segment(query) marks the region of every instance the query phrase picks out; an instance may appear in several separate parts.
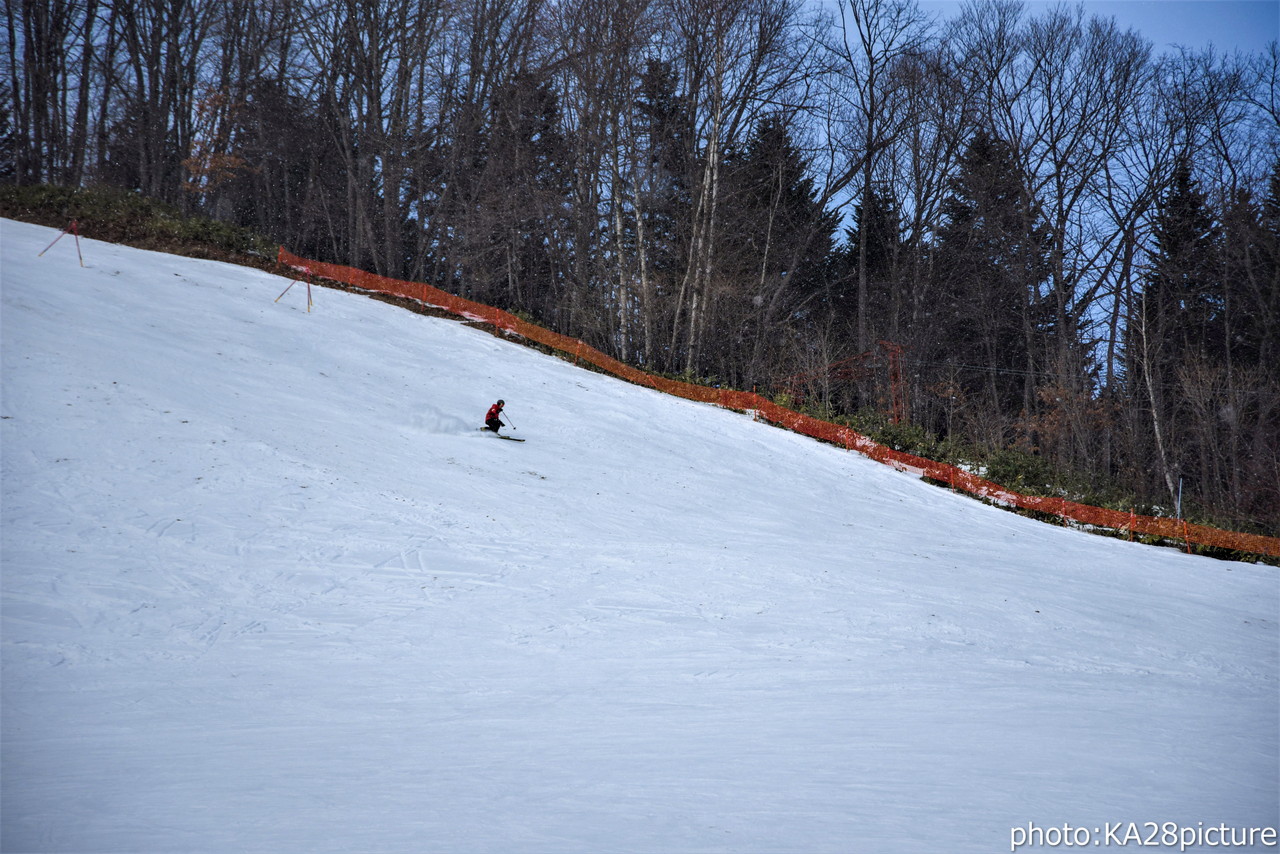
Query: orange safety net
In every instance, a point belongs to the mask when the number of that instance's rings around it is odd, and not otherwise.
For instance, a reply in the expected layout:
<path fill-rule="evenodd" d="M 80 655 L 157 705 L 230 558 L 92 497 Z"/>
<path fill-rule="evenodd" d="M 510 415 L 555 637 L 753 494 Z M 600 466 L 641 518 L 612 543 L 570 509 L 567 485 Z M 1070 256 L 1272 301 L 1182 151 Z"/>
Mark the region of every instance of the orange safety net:
<path fill-rule="evenodd" d="M 1150 536 L 1219 548 L 1280 557 L 1280 538 L 1229 531 L 1190 523 L 1180 519 L 1145 516 L 1076 503 L 1060 498 L 1022 495 L 954 466 L 894 450 L 848 428 L 811 417 L 778 405 L 754 393 L 706 387 L 654 376 L 612 358 L 578 339 L 556 333 L 523 320 L 502 310 L 453 295 L 424 283 L 393 279 L 342 265 L 313 261 L 296 256 L 281 247 L 278 256 L 279 263 L 304 273 L 344 283 L 367 291 L 419 301 L 468 319 L 485 322 L 580 359 L 622 379 L 683 398 L 747 412 L 776 425 L 847 448 L 902 471 L 926 477 L 994 503 L 1139 536 Z"/>

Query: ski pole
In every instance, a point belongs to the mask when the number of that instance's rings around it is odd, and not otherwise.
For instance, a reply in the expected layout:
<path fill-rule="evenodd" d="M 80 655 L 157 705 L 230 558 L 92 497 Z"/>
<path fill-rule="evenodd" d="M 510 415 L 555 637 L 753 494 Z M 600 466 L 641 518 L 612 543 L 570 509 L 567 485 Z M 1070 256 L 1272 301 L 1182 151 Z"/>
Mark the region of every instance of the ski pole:
<path fill-rule="evenodd" d="M 515 425 L 512 422 L 508 413 L 504 409 L 503 414 L 507 416 L 508 421 L 508 425 L 512 427 L 512 429 L 517 429 Z"/>

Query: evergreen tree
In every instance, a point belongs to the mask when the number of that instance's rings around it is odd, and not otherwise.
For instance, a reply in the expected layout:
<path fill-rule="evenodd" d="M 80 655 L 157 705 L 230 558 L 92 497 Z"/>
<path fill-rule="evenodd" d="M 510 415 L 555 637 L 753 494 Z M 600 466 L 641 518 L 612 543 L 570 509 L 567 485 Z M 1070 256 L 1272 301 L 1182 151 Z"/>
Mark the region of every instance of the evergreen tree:
<path fill-rule="evenodd" d="M 498 96 L 492 126 L 487 136 L 487 193 L 492 211 L 492 240 L 503 248 L 496 273 L 502 283 L 494 287 L 507 305 L 529 311 L 549 321 L 569 306 L 561 304 L 569 262 L 565 252 L 571 243 L 569 154 L 570 150 L 561 128 L 559 96 L 551 85 L 527 75 L 517 75 Z"/>
<path fill-rule="evenodd" d="M 430 235 L 429 249 L 435 254 L 436 281 L 479 301 L 528 311 L 554 326 L 571 311 L 565 293 L 572 249 L 570 147 L 561 128 L 559 95 L 550 83 L 532 74 L 514 74 L 495 90 L 487 104 L 457 103 L 449 112 L 436 140 L 423 140 L 429 152 L 409 175 Z"/>
<path fill-rule="evenodd" d="M 1168 377 L 1182 363 L 1195 358 L 1224 361 L 1226 353 L 1224 314 L 1225 301 L 1222 280 L 1221 233 L 1205 197 L 1192 178 L 1190 161 L 1183 157 L 1175 166 L 1168 192 L 1161 201 L 1154 225 L 1154 255 L 1150 274 L 1146 278 L 1144 299 L 1147 328 L 1155 330 L 1156 345 L 1152 351 L 1153 369 Z"/>
<path fill-rule="evenodd" d="M 692 210 L 693 128 L 690 113 L 678 90 L 678 76 L 672 63 L 651 58 L 639 78 L 635 97 L 636 159 L 631 179 L 634 207 L 623 234 L 637 258 L 643 258 L 644 276 L 642 302 L 646 364 L 658 370 L 673 370 L 680 363 L 679 354 L 667 352 L 662 342 L 670 341 L 675 311 L 675 294 L 688 262 L 689 237 L 688 230 Z"/>
<path fill-rule="evenodd" d="M 943 207 L 944 221 L 938 233 L 934 261 L 936 298 L 926 321 L 933 336 L 929 362 L 945 364 L 953 398 L 966 406 L 971 436 L 980 436 L 994 446 L 1007 441 L 1011 423 L 1034 405 L 1036 370 L 1041 361 L 1046 314 L 1040 290 L 1048 275 L 1048 233 L 1011 144 L 980 131 L 971 141 L 951 182 Z"/>
<path fill-rule="evenodd" d="M 331 242 L 324 212 L 326 200 L 340 197 L 345 177 L 326 160 L 321 140 L 314 130 L 319 120 L 313 104 L 288 92 L 286 86 L 278 80 L 259 79 L 252 86 L 243 108 L 234 112 L 236 151 L 246 164 L 226 187 L 224 197 L 229 200 L 235 223 L 283 242 L 289 241 L 294 251 L 324 260 L 348 261 Z"/>
<path fill-rule="evenodd" d="M 802 300 L 821 289 L 838 219 L 820 204 L 807 161 L 793 139 L 785 118 L 776 114 L 761 119 L 743 151 L 727 153 L 725 176 L 726 188 L 718 271 L 725 284 L 721 291 L 719 343 L 720 373 L 745 386 L 764 379 L 781 336 L 779 326 Z"/>
<path fill-rule="evenodd" d="M 1212 222 L 1205 205 L 1186 176 L 1178 174 L 1159 223 L 1162 249 L 1180 238 L 1190 242 L 1156 260 L 1153 285 L 1164 288 L 1162 308 L 1168 310 L 1169 290 L 1181 300 L 1167 325 L 1171 332 L 1163 362 L 1154 366 L 1163 380 L 1161 394 L 1151 396 L 1162 404 L 1172 449 L 1166 454 L 1196 501 L 1219 512 L 1243 514 L 1263 524 L 1280 517 L 1280 488 L 1274 476 L 1280 463 L 1280 384 L 1278 311 L 1280 307 L 1280 271 L 1277 267 L 1280 225 L 1276 215 L 1280 175 L 1273 174 L 1270 195 L 1260 206 L 1246 189 L 1238 190 L 1224 211 L 1220 230 Z M 1172 219 L 1180 211 L 1189 221 Z"/>
<path fill-rule="evenodd" d="M 781 117 L 774 115 L 761 120 L 742 155 L 729 154 L 727 171 L 728 199 L 725 227 L 728 252 L 754 285 L 752 296 L 769 296 L 777 285 L 783 282 L 797 293 L 804 293 L 816 286 L 814 275 L 832 251 L 836 217 L 820 206 L 808 163 L 792 139 L 789 128 Z"/>
<path fill-rule="evenodd" d="M 1268 195 L 1259 205 L 1247 190 L 1240 190 L 1224 215 L 1223 244 L 1225 263 L 1223 290 L 1228 357 L 1233 368 L 1247 369 L 1255 366 L 1268 375 L 1271 380 L 1280 381 L 1280 159 L 1273 168 Z"/>
<path fill-rule="evenodd" d="M 857 279 L 865 242 L 865 260 L 868 285 L 868 321 L 865 325 L 872 339 L 896 337 L 902 321 L 901 295 L 897 279 L 903 251 L 901 216 L 897 200 L 887 186 L 873 184 L 865 190 L 862 199 L 854 209 L 854 224 L 847 229 L 845 244 L 839 249 L 837 265 L 840 275 L 832 294 L 832 309 L 854 329 L 857 324 Z"/>
<path fill-rule="evenodd" d="M 1171 500 L 1182 493 L 1182 479 L 1190 477 L 1189 492 L 1199 495 L 1212 478 L 1208 463 L 1216 458 L 1211 431 L 1193 429 L 1206 421 L 1196 413 L 1208 407 L 1213 385 L 1219 383 L 1214 371 L 1227 360 L 1221 233 L 1205 197 L 1194 180 L 1191 161 L 1184 157 L 1175 164 L 1167 189 L 1159 203 L 1153 226 L 1154 249 L 1135 317 L 1128 328 L 1128 344 L 1138 370 L 1137 398 L 1149 405 L 1152 472 L 1159 475 Z"/>

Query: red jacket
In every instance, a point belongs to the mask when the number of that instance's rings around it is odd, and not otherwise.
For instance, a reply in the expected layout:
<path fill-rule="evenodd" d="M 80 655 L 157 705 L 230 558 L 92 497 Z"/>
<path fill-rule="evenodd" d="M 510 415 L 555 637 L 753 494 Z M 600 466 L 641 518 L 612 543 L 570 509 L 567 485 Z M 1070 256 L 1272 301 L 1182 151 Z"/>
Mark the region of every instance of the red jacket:
<path fill-rule="evenodd" d="M 489 410 L 485 418 L 486 423 L 487 422 L 494 419 L 498 419 L 502 410 L 502 405 L 495 403 Z"/>

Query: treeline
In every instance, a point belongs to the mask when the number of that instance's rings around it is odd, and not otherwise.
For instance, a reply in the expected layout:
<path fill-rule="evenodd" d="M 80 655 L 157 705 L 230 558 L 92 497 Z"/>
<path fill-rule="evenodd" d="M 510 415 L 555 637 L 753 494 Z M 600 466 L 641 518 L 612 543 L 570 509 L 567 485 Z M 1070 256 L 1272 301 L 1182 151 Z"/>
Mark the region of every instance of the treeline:
<path fill-rule="evenodd" d="M 1097 498 L 1114 485 L 1168 513 L 1180 498 L 1204 520 L 1275 533 L 1280 519 L 1280 53 L 1158 52 L 1140 35 L 1066 4 L 1034 16 L 1008 0 L 968 4 L 956 20 L 932 21 L 909 0 L 211 0 L 11 0 L 6 6 L 9 65 L 0 100 L 0 179 L 8 183 L 117 186 L 266 235 L 299 253 L 416 280 L 516 311 L 646 369 L 775 394 L 834 418 L 890 413 L 898 435 L 1028 460 L 1045 491 L 1068 481 Z"/>

